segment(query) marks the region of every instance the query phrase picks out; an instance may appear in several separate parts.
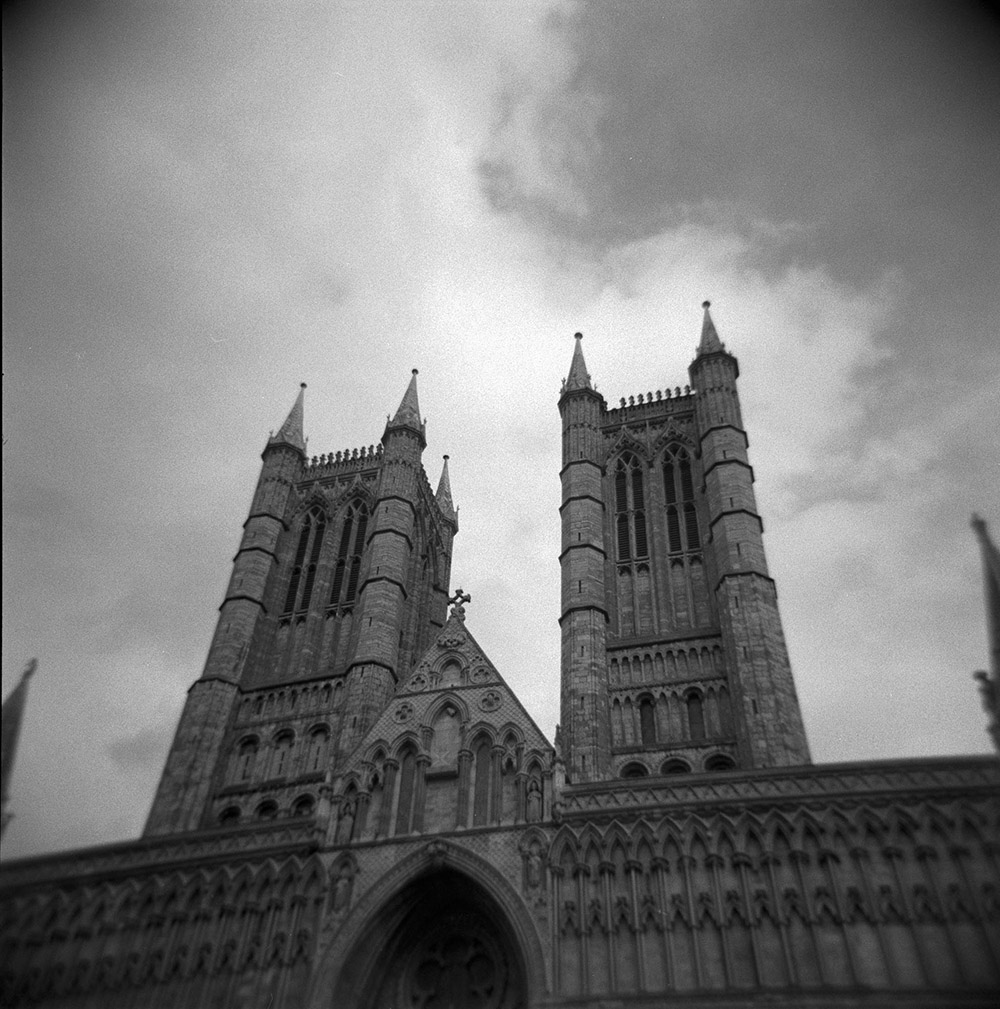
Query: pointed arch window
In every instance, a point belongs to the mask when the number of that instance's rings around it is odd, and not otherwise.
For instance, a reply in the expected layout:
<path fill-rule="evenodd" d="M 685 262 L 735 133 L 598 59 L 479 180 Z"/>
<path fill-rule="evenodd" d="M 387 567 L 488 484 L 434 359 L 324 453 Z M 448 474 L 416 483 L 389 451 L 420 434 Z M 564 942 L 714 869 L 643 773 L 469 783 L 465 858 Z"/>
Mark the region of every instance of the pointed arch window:
<path fill-rule="evenodd" d="M 360 572 L 361 560 L 364 549 L 368 518 L 368 509 L 363 503 L 357 502 L 347 509 L 341 531 L 329 602 L 329 606 L 349 608 L 355 602 Z"/>
<path fill-rule="evenodd" d="M 491 745 L 487 738 L 481 737 L 474 749 L 475 761 L 475 781 L 473 795 L 473 826 L 483 826 L 487 824 L 489 814 L 490 782 L 492 774 L 491 761 Z"/>
<path fill-rule="evenodd" d="M 411 833 L 412 825 L 416 771 L 416 755 L 412 748 L 408 748 L 401 754 L 399 777 L 399 788 L 395 831 L 397 835 Z"/>
<path fill-rule="evenodd" d="M 283 612 L 287 614 L 307 611 L 311 599 L 326 525 L 325 515 L 320 507 L 313 507 L 306 514 L 303 520 L 297 546 Z"/>
<path fill-rule="evenodd" d="M 645 510 L 645 496 L 642 465 L 632 453 L 626 452 L 619 459 L 615 467 L 614 484 L 616 542 L 618 562 L 624 562 L 647 557 L 648 551 Z"/>
<path fill-rule="evenodd" d="M 687 449 L 678 445 L 670 445 L 665 452 L 663 468 L 668 550 L 671 554 L 699 550 L 701 546 L 700 531 L 695 501 L 692 459 Z"/>

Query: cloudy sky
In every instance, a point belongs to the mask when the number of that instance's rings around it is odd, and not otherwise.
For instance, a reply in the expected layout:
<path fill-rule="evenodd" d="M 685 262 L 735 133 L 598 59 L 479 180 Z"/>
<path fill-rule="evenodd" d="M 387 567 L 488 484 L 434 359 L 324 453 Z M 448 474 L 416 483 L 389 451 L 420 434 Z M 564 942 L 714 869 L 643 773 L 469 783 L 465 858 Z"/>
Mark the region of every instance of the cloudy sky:
<path fill-rule="evenodd" d="M 977 509 L 1000 535 L 1000 395 L 997 23 L 983 6 L 954 3 L 785 2 L 227 3 L 81 0 L 7 5 L 4 59 L 4 695 L 29 657 L 39 656 L 15 776 L 6 857 L 131 837 L 140 832 L 187 688 L 200 673 L 266 441 L 307 381 L 306 428 L 312 454 L 376 443 L 415 366 L 429 437 L 424 462 L 434 485 L 447 452 L 460 521 L 451 582 L 470 591 L 469 627 L 550 737 L 558 717 L 559 387 L 580 329 L 590 372 L 608 400 L 686 382 L 705 297 L 742 370 L 740 384 L 769 556 L 815 761 L 987 752 L 985 723 L 970 673 L 987 659 L 979 558 L 968 516 Z"/>

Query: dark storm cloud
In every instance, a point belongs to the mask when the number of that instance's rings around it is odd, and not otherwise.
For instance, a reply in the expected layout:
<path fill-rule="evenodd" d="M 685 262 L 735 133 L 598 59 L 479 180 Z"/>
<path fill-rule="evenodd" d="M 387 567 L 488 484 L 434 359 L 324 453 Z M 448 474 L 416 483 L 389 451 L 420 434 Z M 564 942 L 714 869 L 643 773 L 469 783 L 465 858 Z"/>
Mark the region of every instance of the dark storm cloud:
<path fill-rule="evenodd" d="M 579 61 L 563 92 L 551 95 L 534 112 L 531 122 L 546 146 L 549 168 L 568 174 L 581 195 L 586 210 L 573 213 L 529 188 L 519 191 L 519 167 L 504 149 L 504 132 L 519 96 L 510 92 L 493 131 L 495 147 L 483 161 L 484 187 L 500 209 L 522 212 L 537 224 L 540 219 L 587 244 L 621 244 L 656 234 L 706 204 L 735 205 L 746 218 L 805 221 L 820 228 L 793 250 L 800 256 L 821 254 L 842 280 L 865 281 L 875 259 L 894 260 L 916 242 L 939 245 L 942 225 L 982 251 L 993 242 L 990 214 L 998 206 L 989 149 L 975 144 L 976 135 L 994 135 L 1000 80 L 996 71 L 997 22 L 975 5 L 769 2 L 765 3 L 590 3 L 562 23 Z M 586 152 L 578 152 L 579 129 L 565 128 L 581 105 L 596 110 Z"/>

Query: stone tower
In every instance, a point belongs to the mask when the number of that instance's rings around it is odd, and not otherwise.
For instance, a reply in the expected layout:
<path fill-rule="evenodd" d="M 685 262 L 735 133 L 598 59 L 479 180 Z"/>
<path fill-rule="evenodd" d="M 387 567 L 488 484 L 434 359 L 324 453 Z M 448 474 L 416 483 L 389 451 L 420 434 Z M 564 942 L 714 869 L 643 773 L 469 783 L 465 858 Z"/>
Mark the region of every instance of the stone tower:
<path fill-rule="evenodd" d="M 559 403 L 563 430 L 562 491 L 562 740 L 568 775 L 572 781 L 809 763 L 809 756 L 779 616 L 775 588 L 767 569 L 737 389 L 738 363 L 720 341 L 706 303 L 701 342 L 690 370 L 690 386 L 632 396 L 611 410 L 592 386 L 583 357 L 580 333 Z"/>
<path fill-rule="evenodd" d="M 190 691 L 145 830 L 154 836 L 267 817 L 272 810 L 295 807 L 297 792 L 331 777 L 342 758 L 382 712 L 399 682 L 445 623 L 452 547 L 457 524 L 445 461 L 437 493 L 432 492 L 420 459 L 426 444 L 414 372 L 400 406 L 386 426 L 380 445 L 307 458 L 303 427 L 303 386 L 286 420 L 265 446 L 261 471 L 203 673 Z"/>
<path fill-rule="evenodd" d="M 595 1009 L 682 1004 L 690 1009 L 754 1006 L 993 1008 L 1000 980 L 1000 878 L 996 854 L 1000 765 L 994 756 L 810 765 L 763 545 L 736 386 L 739 366 L 720 341 L 707 308 L 689 388 L 634 395 L 611 410 L 590 383 L 579 334 L 562 394 L 562 757 L 548 741 L 467 626 L 464 590 L 447 597 L 452 538 L 458 529 L 446 463 L 435 495 L 421 468 L 425 439 L 413 379 L 379 446 L 306 460 L 301 393 L 283 427 L 270 439 L 204 672 L 192 686 L 143 839 L 0 864 L 0 1003 L 10 1007 L 320 1009 L 442 1005 L 512 1009 Z"/>

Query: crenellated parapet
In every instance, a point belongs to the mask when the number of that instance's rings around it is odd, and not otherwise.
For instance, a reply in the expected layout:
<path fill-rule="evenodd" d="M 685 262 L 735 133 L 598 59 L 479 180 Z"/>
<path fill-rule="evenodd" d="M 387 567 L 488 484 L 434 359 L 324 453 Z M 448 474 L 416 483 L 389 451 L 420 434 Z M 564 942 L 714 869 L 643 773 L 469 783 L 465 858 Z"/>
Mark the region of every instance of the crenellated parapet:
<path fill-rule="evenodd" d="M 605 411 L 605 424 L 613 424 L 640 421 L 665 413 L 680 412 L 693 409 L 696 391 L 688 385 L 681 387 L 665 388 L 620 398 L 619 406 Z"/>
<path fill-rule="evenodd" d="M 379 444 L 344 450 L 312 457 L 304 463 L 302 474 L 302 479 L 317 479 L 333 475 L 337 475 L 341 472 L 355 469 L 376 467 L 380 464 L 383 454 L 383 446 Z"/>

